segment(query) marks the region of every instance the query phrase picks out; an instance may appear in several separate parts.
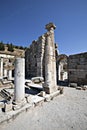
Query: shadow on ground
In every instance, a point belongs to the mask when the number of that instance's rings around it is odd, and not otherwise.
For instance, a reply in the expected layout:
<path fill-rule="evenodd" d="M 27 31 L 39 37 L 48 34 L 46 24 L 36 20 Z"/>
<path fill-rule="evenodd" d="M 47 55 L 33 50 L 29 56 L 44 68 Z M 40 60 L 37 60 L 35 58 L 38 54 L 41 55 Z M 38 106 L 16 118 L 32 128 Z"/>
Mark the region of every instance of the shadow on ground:
<path fill-rule="evenodd" d="M 26 94 L 37 95 L 39 93 L 40 93 L 41 90 L 34 88 L 26 88 L 25 86 L 25 92 Z"/>

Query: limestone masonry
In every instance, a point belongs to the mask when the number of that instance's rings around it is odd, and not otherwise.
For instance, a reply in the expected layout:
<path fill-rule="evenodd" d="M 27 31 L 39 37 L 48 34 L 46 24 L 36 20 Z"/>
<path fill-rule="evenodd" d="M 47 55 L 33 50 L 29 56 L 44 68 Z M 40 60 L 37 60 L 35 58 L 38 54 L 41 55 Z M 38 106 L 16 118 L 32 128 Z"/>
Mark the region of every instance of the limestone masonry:
<path fill-rule="evenodd" d="M 47 28 L 47 33 L 46 33 L 43 35 L 39 37 L 37 41 L 33 41 L 29 48 L 26 50 L 25 55 L 25 72 L 26 78 L 39 77 L 37 76 L 44 77 L 45 81 L 45 85 L 44 89 L 46 89 L 48 92 L 47 88 L 48 90 L 50 85 L 52 89 L 53 89 L 57 90 L 56 89 L 54 86 L 56 86 L 56 61 L 55 50 L 54 33 L 54 29 L 56 28 L 54 24 L 52 23 L 50 23 L 45 26 L 46 30 Z M 52 87 L 53 85 L 53 88 Z"/>
<path fill-rule="evenodd" d="M 45 29 L 48 31 L 39 37 L 37 41 L 33 41 L 29 48 L 26 49 L 25 54 L 25 58 L 21 57 L 17 57 L 13 55 L 3 55 L 3 53 L 0 57 L 0 88 L 1 86 L 0 97 L 1 101 L 0 102 L 1 113 L 14 110 L 18 110 L 23 107 L 23 109 L 33 107 L 42 102 L 51 100 L 52 99 L 56 96 L 60 94 L 63 94 L 63 87 L 60 86 L 69 85 L 70 87 L 70 84 L 78 89 L 80 89 L 87 90 L 87 52 L 68 56 L 64 54 L 59 55 L 61 54 L 58 53 L 57 44 L 55 44 L 54 31 L 57 27 L 52 23 L 50 23 L 45 26 Z"/>
<path fill-rule="evenodd" d="M 87 51 L 86 53 L 82 53 L 74 55 L 70 55 L 68 61 L 68 69 L 69 71 L 68 70 L 69 74 L 69 82 L 74 82 L 78 84 L 79 85 L 83 85 L 87 84 Z"/>
<path fill-rule="evenodd" d="M 59 54 L 57 46 L 58 46 L 55 42 L 54 29 L 55 31 L 56 27 L 53 23 L 46 24 L 45 29 L 48 31 L 45 33 L 36 40 L 33 41 L 30 46 L 26 49 L 25 54 L 25 77 L 28 79 L 30 79 L 34 77 L 43 77 L 45 81 L 46 84 L 42 85 L 45 86 L 49 86 L 49 84 L 53 86 L 55 86 L 61 82 L 59 81 L 63 81 L 69 83 L 76 83 L 79 85 L 83 84 L 87 84 L 87 53 L 82 53 L 68 56 L 64 54 Z M 0 52 L 0 78 L 2 81 L 5 77 L 6 78 L 9 80 L 13 79 L 14 77 L 14 65 L 16 57 L 14 54 L 4 54 Z M 49 87 L 45 88 L 44 86 L 44 89 L 46 89 Z M 20 57 L 19 55 L 18 57 Z"/>

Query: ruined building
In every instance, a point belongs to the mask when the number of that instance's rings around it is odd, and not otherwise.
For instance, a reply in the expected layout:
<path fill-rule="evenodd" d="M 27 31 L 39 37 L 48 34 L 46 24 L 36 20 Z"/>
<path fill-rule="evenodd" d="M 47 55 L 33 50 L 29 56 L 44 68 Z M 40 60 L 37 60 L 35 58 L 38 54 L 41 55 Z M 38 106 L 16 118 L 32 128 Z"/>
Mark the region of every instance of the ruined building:
<path fill-rule="evenodd" d="M 47 28 L 47 33 L 46 33 L 39 37 L 37 41 L 33 41 L 29 48 L 28 47 L 25 53 L 25 72 L 26 78 L 29 78 L 36 77 L 40 76 L 45 78 L 45 68 L 48 60 L 50 63 L 51 68 L 52 66 L 53 72 L 52 71 L 53 75 L 53 76 L 56 71 L 56 76 L 55 78 L 57 81 L 58 84 L 58 80 L 63 80 L 61 81 L 67 80 L 68 76 L 67 71 L 67 56 L 65 55 L 59 55 L 57 47 L 57 44 L 55 44 L 54 37 L 54 33 L 55 25 L 52 23 L 50 23 L 45 26 L 46 30 Z M 51 61 L 52 61 L 56 63 L 56 65 L 52 65 L 51 66 Z M 50 62 L 49 59 L 49 55 L 51 59 L 51 60 Z M 53 78 L 52 76 L 52 81 L 54 78 L 54 77 Z"/>
<path fill-rule="evenodd" d="M 14 56 L 10 55 L 2 54 L 0 54 L 1 58 L 0 56 L 0 79 L 6 78 L 6 76 L 9 80 L 13 78 L 12 77 L 14 72 L 13 73 L 14 68 L 14 64 L 13 66 L 14 62 Z"/>
<path fill-rule="evenodd" d="M 40 36 L 37 41 L 33 41 L 29 48 L 26 50 L 25 55 L 25 64 L 26 72 L 25 70 L 26 74 L 26 78 L 29 78 L 39 76 L 44 76 L 44 65 L 45 67 L 44 62 L 44 56 L 45 52 L 44 54 L 45 48 L 45 36 L 43 35 L 44 36 Z"/>
<path fill-rule="evenodd" d="M 39 76 L 45 77 L 45 60 L 44 62 L 46 55 L 45 57 L 45 52 L 48 51 L 51 51 L 49 52 L 53 54 L 50 55 L 54 55 L 54 59 L 55 57 L 55 48 L 54 37 L 54 33 L 52 32 L 55 28 L 55 25 L 51 23 L 49 24 L 47 24 L 45 28 L 49 31 L 48 32 L 39 37 L 37 41 L 33 41 L 29 48 L 26 50 L 25 54 L 25 58 L 26 72 L 25 70 L 26 74 L 26 78 L 29 78 Z M 50 42 L 50 46 L 47 51 L 47 46 L 49 40 Z M 49 35 L 49 39 L 48 41 L 48 37 Z M 51 31 L 52 33 L 52 34 L 50 33 Z M 52 28 L 53 30 L 50 29 Z"/>
<path fill-rule="evenodd" d="M 29 48 L 26 50 L 25 55 L 25 69 L 26 67 L 25 72 L 26 78 L 36 77 L 40 76 L 44 77 L 45 81 L 44 88 L 45 89 L 47 93 L 52 93 L 50 92 L 56 91 L 56 87 L 55 87 L 57 82 L 56 81 L 56 58 L 55 54 L 56 54 L 55 48 L 54 35 L 54 29 L 56 28 L 54 24 L 52 23 L 50 23 L 45 26 L 46 30 L 47 28 L 47 33 L 43 34 L 45 35 L 40 36 L 38 40 L 37 41 L 33 41 Z"/>
<path fill-rule="evenodd" d="M 68 79 L 68 63 L 67 65 L 68 61 L 68 56 L 64 54 L 60 54 L 62 55 L 58 55 L 57 58 L 57 69 L 58 81 L 67 81 Z"/>
<path fill-rule="evenodd" d="M 69 82 L 72 83 L 73 83 L 73 82 L 78 84 L 79 85 L 87 85 L 87 52 L 78 54 L 72 55 L 70 55 L 68 61 L 68 68 Z"/>
<path fill-rule="evenodd" d="M 10 80 L 11 79 L 14 77 L 14 62 L 17 57 L 24 57 L 24 50 L 18 49 L 14 49 L 14 52 L 9 52 L 7 49 L 7 47 L 5 47 L 5 51 L 0 51 L 0 79 L 6 78 Z"/>

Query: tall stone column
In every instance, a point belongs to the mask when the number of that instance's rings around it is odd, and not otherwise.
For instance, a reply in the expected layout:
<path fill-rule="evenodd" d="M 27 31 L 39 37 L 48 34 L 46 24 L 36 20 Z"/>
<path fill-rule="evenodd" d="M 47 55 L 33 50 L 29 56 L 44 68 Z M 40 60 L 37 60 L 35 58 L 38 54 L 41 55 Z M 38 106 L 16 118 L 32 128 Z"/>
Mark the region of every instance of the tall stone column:
<path fill-rule="evenodd" d="M 50 23 L 46 25 L 46 29 L 49 31 L 45 34 L 46 39 L 45 48 L 45 78 L 44 89 L 46 92 L 47 93 L 51 93 L 56 91 L 57 89 L 56 74 L 56 61 L 55 52 L 54 37 L 54 33 L 55 25 L 54 25 L 51 23 Z"/>
<path fill-rule="evenodd" d="M 24 101 L 25 95 L 25 85 L 24 87 L 25 81 L 25 59 L 23 58 L 17 58 L 15 61 L 15 72 L 14 81 L 15 85 L 14 92 L 14 102 L 16 103 L 20 103 Z"/>

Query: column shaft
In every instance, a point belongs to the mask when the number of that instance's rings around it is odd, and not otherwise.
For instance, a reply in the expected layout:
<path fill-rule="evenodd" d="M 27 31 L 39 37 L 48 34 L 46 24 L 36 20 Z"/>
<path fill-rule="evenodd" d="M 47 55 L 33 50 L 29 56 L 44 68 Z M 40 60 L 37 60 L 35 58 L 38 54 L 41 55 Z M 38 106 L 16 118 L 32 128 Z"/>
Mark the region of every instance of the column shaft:
<path fill-rule="evenodd" d="M 14 98 L 15 102 L 20 102 L 24 99 L 25 95 L 25 86 L 24 88 L 25 80 L 25 62 L 24 58 L 17 58 L 15 62 L 15 77 L 14 82 L 15 80 L 15 87 Z"/>
<path fill-rule="evenodd" d="M 0 61 L 0 77 L 3 78 L 3 58 L 1 58 Z"/>

